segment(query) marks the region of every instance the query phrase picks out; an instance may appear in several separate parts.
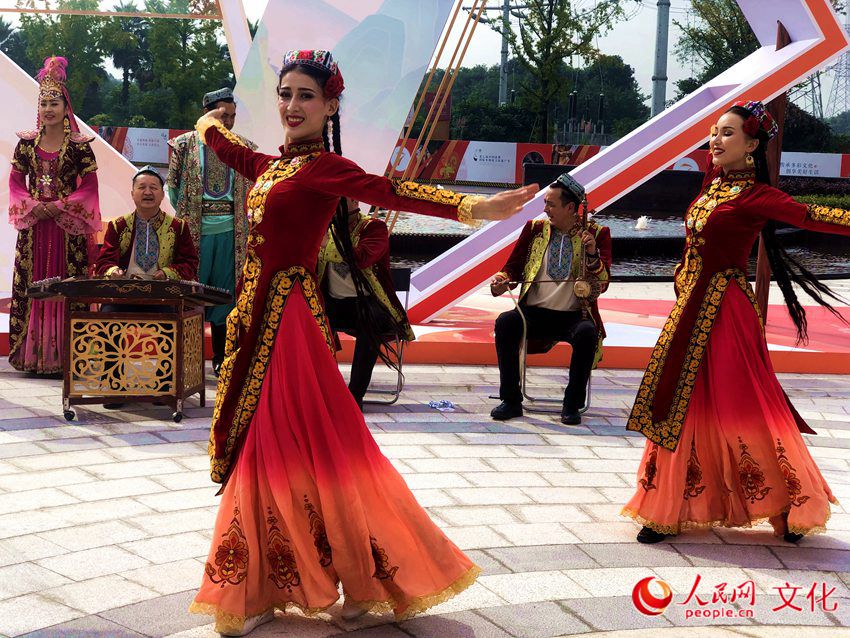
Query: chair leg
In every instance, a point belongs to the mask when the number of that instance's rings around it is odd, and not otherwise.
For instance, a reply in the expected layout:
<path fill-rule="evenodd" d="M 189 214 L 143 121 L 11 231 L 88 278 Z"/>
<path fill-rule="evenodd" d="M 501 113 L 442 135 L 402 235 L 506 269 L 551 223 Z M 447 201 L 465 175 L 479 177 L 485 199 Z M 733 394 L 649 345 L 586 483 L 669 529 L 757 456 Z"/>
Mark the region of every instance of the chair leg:
<path fill-rule="evenodd" d="M 398 353 L 398 374 L 395 389 L 380 389 L 368 390 L 367 393 L 378 394 L 386 394 L 391 395 L 391 399 L 364 399 L 363 404 L 384 405 L 391 405 L 397 402 L 404 387 L 403 362 L 403 357 L 405 341 L 397 337 L 396 340 L 396 350 Z"/>

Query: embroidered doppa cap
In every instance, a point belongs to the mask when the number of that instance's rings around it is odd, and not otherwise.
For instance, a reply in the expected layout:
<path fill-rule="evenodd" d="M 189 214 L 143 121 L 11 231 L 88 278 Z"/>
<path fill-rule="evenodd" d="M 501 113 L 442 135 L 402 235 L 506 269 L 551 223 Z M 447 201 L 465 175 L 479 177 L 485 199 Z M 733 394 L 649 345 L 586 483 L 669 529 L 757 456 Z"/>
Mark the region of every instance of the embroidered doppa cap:
<path fill-rule="evenodd" d="M 215 103 L 221 101 L 234 101 L 234 97 L 232 89 L 226 87 L 206 93 L 203 97 L 202 102 L 202 106 L 206 108 Z"/>
<path fill-rule="evenodd" d="M 344 90 L 344 80 L 337 64 L 330 51 L 317 49 L 313 50 L 291 50 L 285 53 L 283 60 L 283 72 L 292 67 L 298 65 L 310 66 L 325 71 L 330 75 L 324 87 L 324 97 L 329 98 L 337 98 Z"/>
<path fill-rule="evenodd" d="M 759 101 L 750 101 L 742 100 L 734 103 L 733 106 L 745 109 L 751 115 L 744 121 L 743 130 L 751 137 L 756 137 L 759 128 L 766 133 L 768 140 L 772 139 L 779 131 L 778 125 L 774 119 L 766 109 L 763 103 Z"/>
<path fill-rule="evenodd" d="M 164 186 L 164 179 L 160 174 L 153 166 L 149 165 L 145 165 L 137 170 L 133 177 L 133 182 L 141 175 L 147 174 L 156 176 L 159 180 L 162 186 Z"/>
<path fill-rule="evenodd" d="M 585 188 L 567 173 L 562 173 L 555 181 L 555 183 L 563 187 L 580 203 L 585 200 Z"/>

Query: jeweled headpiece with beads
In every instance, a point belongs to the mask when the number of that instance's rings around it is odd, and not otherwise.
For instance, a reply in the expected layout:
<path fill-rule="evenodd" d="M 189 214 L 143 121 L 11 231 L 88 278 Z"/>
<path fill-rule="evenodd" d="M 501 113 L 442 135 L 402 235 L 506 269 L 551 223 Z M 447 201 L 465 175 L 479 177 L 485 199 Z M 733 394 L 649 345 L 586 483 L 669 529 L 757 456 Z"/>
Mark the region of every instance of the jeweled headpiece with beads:
<path fill-rule="evenodd" d="M 344 80 L 337 64 L 334 60 L 330 51 L 316 49 L 314 50 L 291 50 L 285 53 L 283 59 L 283 72 L 293 66 L 300 65 L 310 66 L 325 71 L 330 75 L 324 87 L 324 97 L 329 98 L 337 98 L 344 90 Z"/>
<path fill-rule="evenodd" d="M 51 56 L 45 59 L 43 68 L 38 73 L 36 77 L 39 83 L 39 100 L 46 99 L 66 98 L 65 84 L 67 77 L 66 70 L 68 63 L 66 58 L 58 56 Z"/>
<path fill-rule="evenodd" d="M 741 100 L 734 103 L 733 106 L 745 109 L 751 114 L 745 121 L 743 127 L 744 132 L 751 137 L 756 137 L 759 130 L 764 131 L 768 140 L 772 139 L 779 131 L 779 127 L 774 119 L 767 110 L 762 102 Z"/>

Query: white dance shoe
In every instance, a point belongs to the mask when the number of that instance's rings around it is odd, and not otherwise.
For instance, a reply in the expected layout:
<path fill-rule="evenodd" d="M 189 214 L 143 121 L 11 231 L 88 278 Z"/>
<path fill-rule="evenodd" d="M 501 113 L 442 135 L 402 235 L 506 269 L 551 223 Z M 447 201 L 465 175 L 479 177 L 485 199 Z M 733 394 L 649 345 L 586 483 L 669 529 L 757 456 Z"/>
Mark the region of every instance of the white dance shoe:
<path fill-rule="evenodd" d="M 343 605 L 341 616 L 345 621 L 352 621 L 366 614 L 367 610 L 350 601 L 346 598 Z"/>
<path fill-rule="evenodd" d="M 275 617 L 273 608 L 264 613 L 259 615 L 248 617 L 245 621 L 241 630 L 237 631 L 233 631 L 219 632 L 221 636 L 232 637 L 245 636 L 258 627 L 269 622 L 273 621 Z"/>

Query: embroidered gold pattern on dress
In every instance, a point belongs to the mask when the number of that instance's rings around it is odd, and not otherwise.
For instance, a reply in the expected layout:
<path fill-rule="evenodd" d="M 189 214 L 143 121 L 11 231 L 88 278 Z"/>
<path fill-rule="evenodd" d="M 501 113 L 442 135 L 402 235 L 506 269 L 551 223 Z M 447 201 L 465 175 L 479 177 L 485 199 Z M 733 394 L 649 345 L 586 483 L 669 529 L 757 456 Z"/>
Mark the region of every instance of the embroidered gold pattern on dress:
<path fill-rule="evenodd" d="M 329 567 L 332 563 L 332 550 L 327 537 L 324 521 L 306 495 L 304 495 L 304 508 L 308 515 L 310 529 L 319 558 L 319 562 L 322 567 Z"/>
<path fill-rule="evenodd" d="M 421 184 L 411 181 L 392 180 L 393 187 L 397 195 L 404 197 L 437 203 L 458 207 L 466 196 L 449 190 L 438 188 L 436 186 Z"/>
<path fill-rule="evenodd" d="M 204 142 L 205 140 L 205 133 L 210 128 L 216 128 L 230 143 L 247 148 L 247 146 L 241 138 L 233 133 L 220 121 L 211 117 L 201 117 L 196 123 L 195 128 Z"/>
<path fill-rule="evenodd" d="M 308 307 L 323 335 L 331 353 L 334 353 L 334 343 L 317 292 L 317 286 L 313 277 L 306 269 L 300 266 L 295 266 L 283 271 L 277 272 L 272 278 L 269 286 L 262 326 L 249 366 L 246 382 L 242 387 L 234 413 L 233 422 L 229 429 L 224 454 L 220 457 L 215 456 L 214 432 L 211 428 L 209 451 L 211 462 L 211 477 L 214 482 L 222 482 L 229 469 L 237 442 L 250 423 L 258 404 L 263 382 L 273 349 L 275 339 L 287 299 L 294 285 L 299 283 Z M 228 319 L 228 341 L 231 355 L 226 355 L 220 371 L 219 384 L 213 418 L 214 423 L 219 421 L 226 390 L 232 381 L 232 369 L 238 347 L 235 326 L 231 327 L 234 316 L 232 312 Z"/>
<path fill-rule="evenodd" d="M 248 545 L 241 527 L 239 507 L 235 507 L 232 521 L 228 529 L 222 536 L 222 540 L 217 549 L 214 560 L 215 566 L 206 561 L 205 572 L 212 583 L 219 584 L 223 588 L 226 584 L 238 585 L 246 578 L 249 559 Z"/>
<path fill-rule="evenodd" d="M 237 300 L 236 307 L 239 321 L 246 330 L 250 329 L 252 318 L 255 297 L 261 271 L 262 264 L 253 247 L 249 247 L 246 252 L 246 259 L 243 269 L 243 279 L 242 288 Z M 249 236 L 255 234 L 252 230 Z"/>
<path fill-rule="evenodd" d="M 247 208 L 247 213 L 252 230 L 261 223 L 265 212 L 265 205 L 268 195 L 276 184 L 289 178 L 310 162 L 319 157 L 322 153 L 317 152 L 307 155 L 300 156 L 290 159 L 278 159 L 271 162 L 265 172 L 259 177 L 254 185 L 249 191 L 246 202 Z"/>
<path fill-rule="evenodd" d="M 627 424 L 627 430 L 640 432 L 652 441 L 670 450 L 675 450 L 696 380 L 697 374 L 707 345 L 710 332 L 718 313 L 723 296 L 732 280 L 746 293 L 750 288 L 743 273 L 738 268 L 731 268 L 714 274 L 709 282 L 695 321 L 669 412 L 663 420 L 654 423 L 652 416 L 652 408 L 657 388 L 672 340 L 692 291 L 688 289 L 681 291 L 652 353 Z"/>
<path fill-rule="evenodd" d="M 719 206 L 737 197 L 745 190 L 755 184 L 755 175 L 753 171 L 737 171 L 728 173 L 727 176 L 714 178 L 706 190 L 693 204 L 686 215 L 685 222 L 689 235 L 701 233 L 714 210 Z"/>
<path fill-rule="evenodd" d="M 298 587 L 301 583 L 300 574 L 298 570 L 294 553 L 289 544 L 289 540 L 284 535 L 278 526 L 278 520 L 274 515 L 271 508 L 267 508 L 267 515 L 266 522 L 267 526 L 268 544 L 266 555 L 270 569 L 268 577 L 278 589 L 286 589 L 290 594 L 293 587 Z"/>
<path fill-rule="evenodd" d="M 744 492 L 744 496 L 752 504 L 765 498 L 772 488 L 765 486 L 765 476 L 758 463 L 748 450 L 748 447 L 739 436 L 738 441 L 741 454 L 738 465 L 741 486 Z"/>
<path fill-rule="evenodd" d="M 809 217 L 816 221 L 828 223 L 843 226 L 850 226 L 850 211 L 841 209 L 828 207 L 819 205 L 810 204 L 807 206 Z"/>
<path fill-rule="evenodd" d="M 480 224 L 480 220 L 478 220 L 473 217 L 472 210 L 473 206 L 479 202 L 487 198 L 479 195 L 465 195 L 458 206 L 458 210 L 457 215 L 458 221 L 470 226 L 477 226 Z"/>

